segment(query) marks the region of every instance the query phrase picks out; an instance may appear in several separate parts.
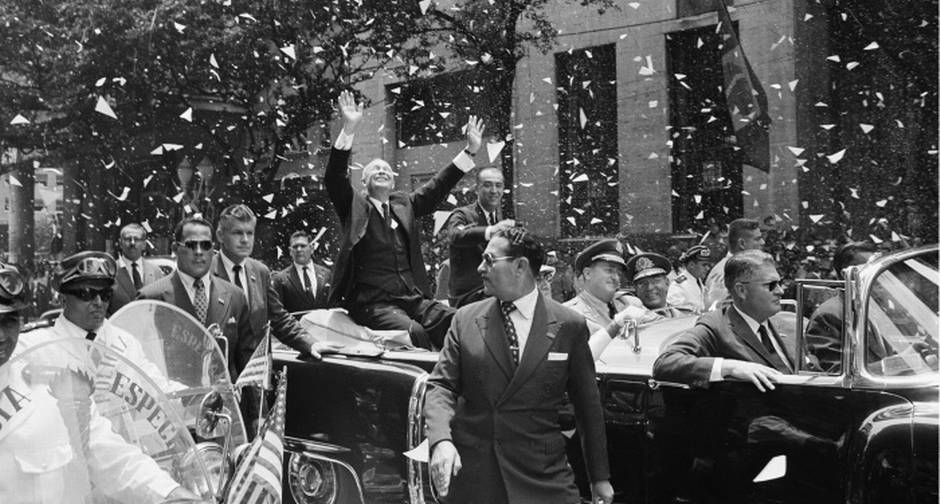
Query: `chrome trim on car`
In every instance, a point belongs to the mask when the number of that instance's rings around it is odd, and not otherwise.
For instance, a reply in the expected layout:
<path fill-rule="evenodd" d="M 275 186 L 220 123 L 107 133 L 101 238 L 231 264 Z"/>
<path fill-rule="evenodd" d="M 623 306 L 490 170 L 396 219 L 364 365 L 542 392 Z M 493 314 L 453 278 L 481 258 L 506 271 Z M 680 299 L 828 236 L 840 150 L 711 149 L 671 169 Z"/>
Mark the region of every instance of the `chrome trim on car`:
<path fill-rule="evenodd" d="M 408 415 L 408 431 L 406 437 L 407 446 L 409 450 L 413 449 L 424 440 L 424 431 L 423 410 L 428 377 L 428 373 L 423 373 L 415 379 L 409 400 Z M 408 488 L 411 504 L 425 504 L 423 490 L 423 477 L 421 463 L 409 457 L 408 462 Z"/>
<path fill-rule="evenodd" d="M 284 436 L 284 443 L 289 452 L 297 453 L 301 453 L 314 459 L 320 460 L 334 464 L 348 472 L 356 484 L 359 503 L 365 503 L 363 488 L 361 481 L 353 467 L 344 461 L 328 456 L 327 453 L 344 453 L 350 450 L 336 445 L 314 441 L 304 440 L 288 436 Z"/>

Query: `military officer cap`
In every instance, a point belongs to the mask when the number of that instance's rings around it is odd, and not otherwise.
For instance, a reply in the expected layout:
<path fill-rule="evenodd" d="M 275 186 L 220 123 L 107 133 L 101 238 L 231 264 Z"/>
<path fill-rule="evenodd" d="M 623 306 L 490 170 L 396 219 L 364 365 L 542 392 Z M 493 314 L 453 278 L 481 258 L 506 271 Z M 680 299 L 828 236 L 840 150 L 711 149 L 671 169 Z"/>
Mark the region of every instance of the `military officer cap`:
<path fill-rule="evenodd" d="M 582 252 L 578 254 L 575 260 L 575 272 L 580 275 L 584 268 L 589 266 L 596 261 L 603 260 L 625 266 L 626 264 L 623 258 L 623 245 L 619 240 L 613 239 L 603 239 L 586 247 Z"/>
<path fill-rule="evenodd" d="M 639 280 L 648 277 L 659 275 L 666 275 L 672 268 L 670 261 L 665 257 L 659 254 L 653 253 L 641 253 L 631 258 L 626 265 L 626 276 L 634 283 Z"/>
<path fill-rule="evenodd" d="M 22 310 L 27 307 L 25 282 L 18 269 L 14 266 L 0 262 L 0 313 L 8 313 Z"/>
<path fill-rule="evenodd" d="M 57 290 L 84 283 L 89 283 L 103 285 L 113 285 L 116 272 L 116 262 L 108 253 L 93 251 L 85 251 L 67 257 L 60 262 L 53 275 L 53 284 Z"/>
<path fill-rule="evenodd" d="M 691 247 L 679 257 L 679 262 L 682 264 L 686 264 L 693 261 L 702 260 L 712 261 L 710 248 L 703 245 L 696 245 Z"/>

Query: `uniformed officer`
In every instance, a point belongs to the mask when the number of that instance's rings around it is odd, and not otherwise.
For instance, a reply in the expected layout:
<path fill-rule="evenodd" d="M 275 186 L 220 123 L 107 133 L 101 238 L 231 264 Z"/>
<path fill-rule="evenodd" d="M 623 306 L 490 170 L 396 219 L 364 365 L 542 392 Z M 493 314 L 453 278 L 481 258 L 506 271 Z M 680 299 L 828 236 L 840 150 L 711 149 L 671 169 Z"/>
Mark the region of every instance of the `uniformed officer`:
<path fill-rule="evenodd" d="M 670 261 L 664 256 L 654 253 L 641 253 L 631 258 L 625 266 L 627 278 L 631 280 L 635 288 L 637 296 L 645 309 L 662 317 L 669 318 L 682 316 L 683 312 L 667 302 L 667 297 L 669 286 L 668 274 L 672 269 Z"/>
<path fill-rule="evenodd" d="M 48 384 L 30 385 L 27 374 L 15 364 L 7 362 L 11 356 L 24 351 L 32 344 L 20 338 L 20 314 L 27 306 L 23 278 L 14 267 L 0 263 L 0 502 L 29 504 L 50 502 L 63 503 L 93 502 L 88 484 L 83 484 L 89 477 L 95 492 L 130 502 L 159 502 L 176 499 L 196 499 L 195 495 L 182 487 L 157 465 L 155 461 L 114 433 L 109 421 L 97 414 L 96 408 L 91 408 L 85 436 L 77 440 L 85 446 L 76 446 L 76 440 L 62 414 L 62 405 Z"/>
<path fill-rule="evenodd" d="M 701 313 L 705 312 L 704 295 L 704 281 L 712 264 L 711 250 L 703 245 L 696 245 L 691 247 L 679 257 L 680 266 L 678 275 L 669 287 L 667 297 L 667 304 L 692 313 Z"/>

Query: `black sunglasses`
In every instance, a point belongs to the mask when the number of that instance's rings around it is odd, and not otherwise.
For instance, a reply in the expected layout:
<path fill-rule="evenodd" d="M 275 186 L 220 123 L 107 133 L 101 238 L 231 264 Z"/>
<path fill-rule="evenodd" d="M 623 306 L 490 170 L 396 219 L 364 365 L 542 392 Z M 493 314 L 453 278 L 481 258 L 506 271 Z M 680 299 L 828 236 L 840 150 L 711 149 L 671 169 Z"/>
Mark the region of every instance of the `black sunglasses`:
<path fill-rule="evenodd" d="M 96 297 L 100 298 L 102 302 L 109 302 L 112 296 L 112 291 L 110 288 L 98 289 L 86 287 L 82 288 L 62 290 L 61 293 L 77 297 L 79 299 L 86 302 L 91 301 Z"/>
<path fill-rule="evenodd" d="M 211 251 L 213 248 L 213 242 L 210 240 L 187 240 L 180 243 L 187 248 L 195 252 L 200 248 L 204 251 Z"/>
<path fill-rule="evenodd" d="M 775 281 L 763 282 L 739 282 L 745 284 L 755 284 L 762 285 L 766 286 L 769 291 L 775 291 L 781 284 L 781 280 L 773 280 Z"/>

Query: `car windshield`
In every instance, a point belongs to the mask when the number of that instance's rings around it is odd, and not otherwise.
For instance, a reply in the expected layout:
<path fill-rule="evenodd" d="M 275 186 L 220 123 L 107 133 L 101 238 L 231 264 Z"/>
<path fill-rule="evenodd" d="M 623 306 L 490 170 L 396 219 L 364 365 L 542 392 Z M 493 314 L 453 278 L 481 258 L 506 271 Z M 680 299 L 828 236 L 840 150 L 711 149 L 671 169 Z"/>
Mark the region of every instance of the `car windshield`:
<path fill-rule="evenodd" d="M 868 318 L 865 357 L 865 365 L 873 374 L 889 376 L 936 373 L 938 369 L 938 285 L 937 256 L 935 252 L 896 263 L 880 273 L 874 280 L 868 305 Z"/>

